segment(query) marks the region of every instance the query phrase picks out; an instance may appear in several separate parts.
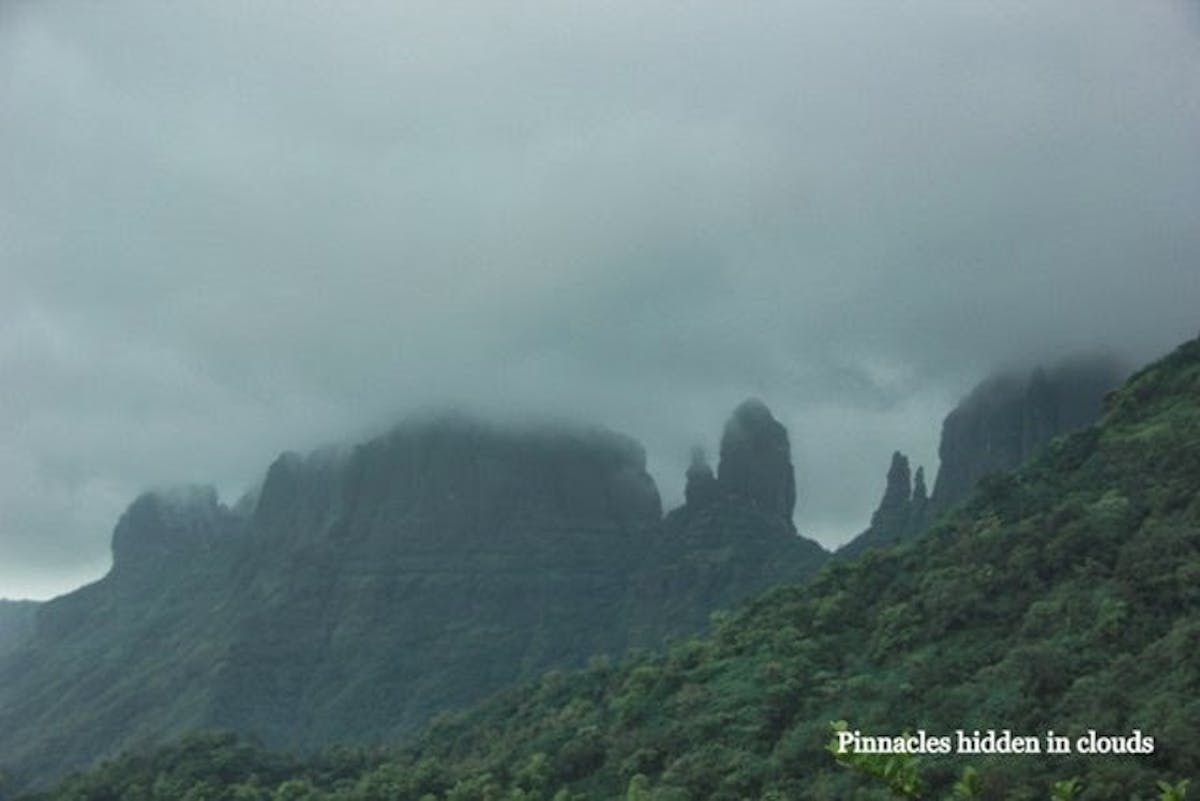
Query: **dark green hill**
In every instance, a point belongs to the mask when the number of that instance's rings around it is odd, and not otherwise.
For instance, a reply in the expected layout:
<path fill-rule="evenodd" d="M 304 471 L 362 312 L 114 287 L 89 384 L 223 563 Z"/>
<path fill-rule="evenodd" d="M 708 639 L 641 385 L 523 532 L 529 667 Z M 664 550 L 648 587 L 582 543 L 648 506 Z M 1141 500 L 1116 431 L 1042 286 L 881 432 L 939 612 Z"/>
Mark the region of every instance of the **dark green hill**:
<path fill-rule="evenodd" d="M 1138 373 L 1114 395 L 1100 426 L 1054 441 L 1021 470 L 985 480 L 959 509 L 914 542 L 851 563 L 834 563 L 809 584 L 773 590 L 731 615 L 720 615 L 712 637 L 681 642 L 662 655 L 630 658 L 617 667 L 599 660 L 582 672 L 552 672 L 467 713 L 440 720 L 413 745 L 393 754 L 331 754 L 303 764 L 251 751 L 223 739 L 196 740 L 152 756 L 129 758 L 64 784 L 53 799 L 145 798 L 532 799 L 884 799 L 888 792 L 835 764 L 826 750 L 830 720 L 845 718 L 866 734 L 888 735 L 908 730 L 1010 729 L 1019 734 L 1145 733 L 1155 739 L 1153 754 L 1133 756 L 924 757 L 922 772 L 931 797 L 941 798 L 966 762 L 980 770 L 982 799 L 1044 799 L 1051 781 L 1078 776 L 1085 801 L 1156 797 L 1155 781 L 1200 776 L 1200 453 L 1200 340 Z"/>

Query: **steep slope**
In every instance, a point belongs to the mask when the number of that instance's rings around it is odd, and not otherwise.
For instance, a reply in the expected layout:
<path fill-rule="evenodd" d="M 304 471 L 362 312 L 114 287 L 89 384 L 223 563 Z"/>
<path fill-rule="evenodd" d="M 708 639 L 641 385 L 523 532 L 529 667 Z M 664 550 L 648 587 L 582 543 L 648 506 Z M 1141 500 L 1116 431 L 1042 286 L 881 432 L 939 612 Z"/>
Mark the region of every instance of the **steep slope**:
<path fill-rule="evenodd" d="M 0 659 L 8 651 L 14 648 L 20 643 L 32 632 L 35 614 L 39 604 L 34 601 L 19 601 L 0 599 Z"/>
<path fill-rule="evenodd" d="M 1125 372 L 1112 357 L 1078 357 L 1048 369 L 1039 367 L 1026 376 L 1009 373 L 997 374 L 980 383 L 944 420 L 939 448 L 940 465 L 931 498 L 934 512 L 944 511 L 966 497 L 978 481 L 986 475 L 1015 468 L 1026 461 L 1038 448 L 1056 436 L 1092 425 L 1102 415 L 1104 395 L 1118 386 Z"/>
<path fill-rule="evenodd" d="M 0 753 L 11 783 L 20 785 L 22 775 L 40 775 L 64 765 L 85 764 L 106 742 L 129 746 L 151 744 L 160 732 L 181 732 L 205 725 L 209 678 L 224 655 L 223 623 L 233 618 L 228 580 L 247 532 L 243 522 L 218 503 L 211 489 L 146 494 L 135 501 L 119 521 L 113 535 L 114 566 L 106 578 L 41 605 L 32 636 L 0 663 Z"/>
<path fill-rule="evenodd" d="M 436 715 L 552 667 L 578 666 L 595 654 L 616 654 L 704 628 L 711 610 L 815 571 L 828 554 L 796 535 L 790 521 L 794 492 L 787 434 L 760 403 L 730 419 L 739 439 L 730 479 L 716 479 L 718 503 L 702 515 L 663 518 L 640 444 L 612 432 L 560 429 L 508 430 L 454 416 L 413 422 L 357 448 L 302 457 L 286 453 L 271 466 L 257 491 L 229 510 L 208 489 L 150 494 L 132 504 L 115 530 L 113 571 L 101 581 L 48 603 L 30 640 L 0 663 L 0 767 L 11 773 L 13 787 L 38 782 L 102 756 L 204 728 L 230 728 L 275 747 L 306 748 L 338 742 L 380 742 L 401 737 Z"/>

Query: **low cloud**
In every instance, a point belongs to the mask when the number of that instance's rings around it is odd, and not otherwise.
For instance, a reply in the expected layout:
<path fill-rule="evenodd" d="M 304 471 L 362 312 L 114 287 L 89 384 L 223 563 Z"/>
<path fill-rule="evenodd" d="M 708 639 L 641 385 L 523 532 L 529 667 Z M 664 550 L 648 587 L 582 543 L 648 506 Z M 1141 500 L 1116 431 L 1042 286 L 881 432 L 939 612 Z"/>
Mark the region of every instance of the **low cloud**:
<path fill-rule="evenodd" d="M 1194 6 L 1085 3 L 727 4 L 368 4 L 334 10 L 322 4 L 45 3 L 10 3 L 0 13 L 0 420 L 0 596 L 49 595 L 104 572 L 114 518 L 143 487 L 211 481 L 229 498 L 254 481 L 277 451 L 363 437 L 414 410 L 447 403 L 496 416 L 553 416 L 606 424 L 642 439 L 667 499 L 676 501 L 691 445 L 715 446 L 725 415 L 746 395 L 762 396 L 791 430 L 800 487 L 797 526 L 832 546 L 862 529 L 881 490 L 889 453 L 898 447 L 934 471 L 939 420 L 961 394 L 990 370 L 1102 347 L 1144 361 L 1197 331 L 1200 165 L 1194 154 L 1200 107 Z"/>

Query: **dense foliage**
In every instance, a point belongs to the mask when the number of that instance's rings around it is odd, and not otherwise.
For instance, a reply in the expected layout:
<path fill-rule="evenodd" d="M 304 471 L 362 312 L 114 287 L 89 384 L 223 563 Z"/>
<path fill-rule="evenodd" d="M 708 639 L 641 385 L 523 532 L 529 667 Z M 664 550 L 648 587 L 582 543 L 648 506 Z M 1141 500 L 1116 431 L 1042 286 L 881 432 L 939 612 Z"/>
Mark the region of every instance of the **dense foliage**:
<path fill-rule="evenodd" d="M 905 730 L 1008 729 L 1023 734 L 1143 731 L 1156 739 L 1150 755 L 921 756 L 920 783 L 935 798 L 954 792 L 969 762 L 971 798 L 1042 799 L 1053 792 L 1081 800 L 1151 798 L 1200 772 L 1200 451 L 1200 341 L 1193 341 L 1135 376 L 1112 397 L 1102 425 L 1052 443 L 1025 469 L 986 480 L 968 502 L 912 543 L 846 564 L 832 564 L 809 584 L 774 590 L 732 614 L 717 615 L 712 636 L 679 642 L 664 653 L 636 655 L 616 666 L 600 659 L 578 672 L 553 672 L 465 714 L 441 719 L 414 743 L 387 755 L 336 751 L 305 762 L 254 752 L 225 739 L 195 740 L 148 757 L 128 757 L 62 784 L 49 799 L 524 799 L 863 799 L 891 797 L 888 787 L 838 764 L 826 750 L 831 720 L 847 719 L 865 733 L 895 735 Z"/>

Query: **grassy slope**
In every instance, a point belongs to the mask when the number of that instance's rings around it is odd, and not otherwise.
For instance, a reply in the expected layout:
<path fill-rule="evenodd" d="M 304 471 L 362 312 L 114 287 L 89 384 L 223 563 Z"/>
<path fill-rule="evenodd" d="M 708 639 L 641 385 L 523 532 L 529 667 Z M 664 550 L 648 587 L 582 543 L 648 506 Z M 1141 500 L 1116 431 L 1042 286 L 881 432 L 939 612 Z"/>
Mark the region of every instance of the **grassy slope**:
<path fill-rule="evenodd" d="M 236 746 L 199 744 L 112 766 L 63 785 L 56 798 L 181 797 L 188 785 L 214 798 L 323 795 L 348 798 L 631 798 L 693 799 L 885 797 L 836 765 L 824 751 L 830 719 L 845 718 L 865 733 L 894 734 L 904 729 L 1009 728 L 1019 733 L 1143 730 L 1158 740 L 1154 755 L 1133 757 L 926 758 L 923 771 L 931 787 L 944 789 L 967 760 L 981 769 L 986 798 L 1044 798 L 1050 779 L 1081 776 L 1085 799 L 1148 798 L 1156 779 L 1200 775 L 1200 415 L 1200 341 L 1193 341 L 1135 376 L 1114 397 L 1102 426 L 1055 442 L 1017 473 L 986 481 L 968 502 L 915 542 L 894 551 L 831 567 L 807 585 L 776 590 L 718 621 L 712 638 L 684 641 L 664 655 L 635 657 L 615 667 L 600 662 L 581 672 L 550 674 L 464 715 L 443 719 L 408 749 L 388 756 L 344 756 L 339 773 L 319 761 L 272 772 L 249 767 L 221 775 L 212 771 L 213 755 Z M 167 779 L 180 782 L 170 794 L 149 792 Z"/>

